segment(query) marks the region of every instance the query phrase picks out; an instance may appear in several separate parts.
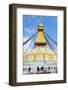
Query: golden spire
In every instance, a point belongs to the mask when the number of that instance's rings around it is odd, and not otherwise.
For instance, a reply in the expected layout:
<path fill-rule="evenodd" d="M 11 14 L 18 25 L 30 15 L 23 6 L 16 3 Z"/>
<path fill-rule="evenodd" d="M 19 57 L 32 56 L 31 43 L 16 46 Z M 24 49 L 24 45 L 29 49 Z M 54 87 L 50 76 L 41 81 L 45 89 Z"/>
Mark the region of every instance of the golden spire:
<path fill-rule="evenodd" d="M 39 47 L 45 47 L 47 43 L 47 42 L 44 36 L 44 31 L 43 33 L 44 28 L 43 24 L 40 22 L 38 25 L 38 34 L 35 42 L 35 46 L 36 48 Z"/>

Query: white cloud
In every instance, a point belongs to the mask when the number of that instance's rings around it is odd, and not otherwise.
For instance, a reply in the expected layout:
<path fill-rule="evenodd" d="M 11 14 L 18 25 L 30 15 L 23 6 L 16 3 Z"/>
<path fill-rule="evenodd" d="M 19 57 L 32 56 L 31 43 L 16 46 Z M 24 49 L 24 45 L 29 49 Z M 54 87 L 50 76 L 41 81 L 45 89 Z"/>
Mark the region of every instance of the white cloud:
<path fill-rule="evenodd" d="M 29 37 L 25 37 L 23 38 L 24 42 L 29 39 L 27 38 Z"/>
<path fill-rule="evenodd" d="M 29 30 L 29 28 L 26 28 L 23 30 L 29 34 L 34 34 L 38 31 L 34 28 L 32 26 Z"/>

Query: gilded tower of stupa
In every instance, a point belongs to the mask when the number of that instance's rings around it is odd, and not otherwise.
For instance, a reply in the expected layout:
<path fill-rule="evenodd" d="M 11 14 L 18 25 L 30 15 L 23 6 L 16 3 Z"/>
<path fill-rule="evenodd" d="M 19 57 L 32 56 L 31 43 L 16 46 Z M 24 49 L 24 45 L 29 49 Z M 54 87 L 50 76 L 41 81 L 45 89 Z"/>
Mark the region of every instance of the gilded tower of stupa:
<path fill-rule="evenodd" d="M 38 68 L 44 67 L 44 69 L 48 67 L 52 67 L 52 65 L 53 63 L 55 68 L 56 66 L 57 57 L 56 53 L 55 53 L 51 50 L 48 48 L 47 49 L 47 44 L 48 44 L 47 40 L 44 35 L 44 27 L 42 23 L 39 23 L 37 28 L 38 32 L 34 45 L 35 45 L 33 49 L 29 52 L 28 51 L 25 55 L 24 53 L 24 61 L 23 59 L 24 63 L 24 68 L 31 68 L 31 72 L 33 73 L 37 73 L 37 68 L 40 67 Z M 51 70 L 51 72 L 55 72 L 57 71 Z M 47 69 L 45 70 L 44 71 L 44 72 L 48 70 Z"/>

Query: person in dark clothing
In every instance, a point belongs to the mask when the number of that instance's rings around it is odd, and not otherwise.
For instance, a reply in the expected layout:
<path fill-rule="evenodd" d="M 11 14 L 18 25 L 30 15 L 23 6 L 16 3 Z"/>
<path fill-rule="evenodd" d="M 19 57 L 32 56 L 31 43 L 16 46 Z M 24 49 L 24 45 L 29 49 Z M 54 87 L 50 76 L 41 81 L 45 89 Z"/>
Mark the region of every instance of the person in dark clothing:
<path fill-rule="evenodd" d="M 28 69 L 29 73 L 31 70 L 30 66 Z"/>
<path fill-rule="evenodd" d="M 45 68 L 41 67 L 41 71 L 43 71 L 43 69 Z"/>
<path fill-rule="evenodd" d="M 37 71 L 39 72 L 39 67 L 37 67 Z"/>

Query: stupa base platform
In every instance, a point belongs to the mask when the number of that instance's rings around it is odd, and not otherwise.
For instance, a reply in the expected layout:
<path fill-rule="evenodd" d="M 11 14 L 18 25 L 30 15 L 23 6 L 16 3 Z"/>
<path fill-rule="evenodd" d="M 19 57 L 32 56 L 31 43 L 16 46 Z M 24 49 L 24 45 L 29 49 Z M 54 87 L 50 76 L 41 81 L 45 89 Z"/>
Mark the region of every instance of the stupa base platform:
<path fill-rule="evenodd" d="M 44 61 L 41 60 L 39 61 L 33 61 L 35 62 L 31 61 L 25 61 L 24 63 L 23 70 L 23 74 L 44 74 L 53 73 L 57 73 L 57 61 L 55 60 L 49 60 L 51 61 L 45 60 L 47 61 L 43 60 Z"/>

